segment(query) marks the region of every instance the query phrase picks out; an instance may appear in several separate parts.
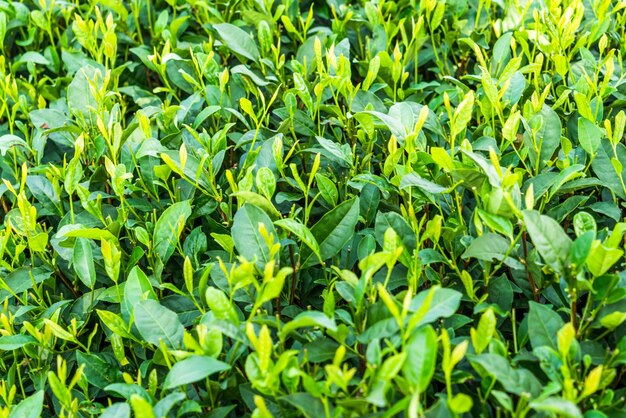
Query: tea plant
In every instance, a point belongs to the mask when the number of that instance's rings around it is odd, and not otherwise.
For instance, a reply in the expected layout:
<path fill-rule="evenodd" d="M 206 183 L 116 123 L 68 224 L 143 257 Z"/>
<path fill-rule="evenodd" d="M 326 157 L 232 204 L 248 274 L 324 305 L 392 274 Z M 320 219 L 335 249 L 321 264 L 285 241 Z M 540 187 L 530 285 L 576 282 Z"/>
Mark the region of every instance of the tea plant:
<path fill-rule="evenodd" d="M 624 270 L 626 185 L 626 3 L 622 0 L 404 0 L 350 1 L 40 0 L 0 3 L 0 417 L 6 417 L 335 417 L 626 417 L 626 274 Z"/>

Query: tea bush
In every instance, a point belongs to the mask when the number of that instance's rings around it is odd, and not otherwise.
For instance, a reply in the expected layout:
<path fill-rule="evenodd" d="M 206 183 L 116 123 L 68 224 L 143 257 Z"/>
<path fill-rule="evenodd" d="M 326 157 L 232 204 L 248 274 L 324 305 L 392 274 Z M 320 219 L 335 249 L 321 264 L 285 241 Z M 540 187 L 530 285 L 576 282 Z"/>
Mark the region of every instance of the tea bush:
<path fill-rule="evenodd" d="M 626 3 L 622 0 L 255 0 L 42 0 L 0 1 L 0 302 L 0 417 L 309 417 L 625 417 L 626 311 L 625 235 Z"/>

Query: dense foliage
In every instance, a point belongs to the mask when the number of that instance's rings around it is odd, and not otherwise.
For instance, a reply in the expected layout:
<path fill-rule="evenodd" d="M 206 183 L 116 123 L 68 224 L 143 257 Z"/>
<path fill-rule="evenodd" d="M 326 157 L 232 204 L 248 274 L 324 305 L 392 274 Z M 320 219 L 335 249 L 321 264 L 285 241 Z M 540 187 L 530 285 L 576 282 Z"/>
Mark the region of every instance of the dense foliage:
<path fill-rule="evenodd" d="M 626 186 L 626 72 L 626 2 L 606 0 L 313 0 L 127 0 L 0 2 L 0 353 L 0 417 L 246 417 L 591 417 L 626 417 L 626 279 L 624 249 Z"/>

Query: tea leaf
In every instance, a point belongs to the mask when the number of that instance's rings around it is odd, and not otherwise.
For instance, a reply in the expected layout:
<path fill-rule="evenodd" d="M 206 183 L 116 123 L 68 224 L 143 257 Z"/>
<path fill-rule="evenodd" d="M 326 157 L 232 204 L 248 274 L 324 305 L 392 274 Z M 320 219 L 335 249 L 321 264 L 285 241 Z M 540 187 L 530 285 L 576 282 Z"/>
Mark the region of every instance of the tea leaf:
<path fill-rule="evenodd" d="M 229 23 L 221 23 L 213 25 L 213 28 L 215 28 L 225 45 L 234 52 L 253 61 L 258 61 L 259 57 L 259 52 L 256 45 L 249 35 L 249 33 Z"/>
<path fill-rule="evenodd" d="M 164 307 L 156 301 L 148 299 L 139 301 L 134 306 L 134 322 L 141 336 L 148 342 L 158 347 L 162 340 L 169 349 L 176 349 L 180 348 L 184 332 L 184 329 L 176 314 L 170 310 Z"/>
<path fill-rule="evenodd" d="M 180 386 L 199 381 L 206 378 L 212 374 L 227 370 L 231 367 L 227 364 L 213 358 L 204 356 L 192 356 L 175 364 L 167 375 L 163 384 L 165 389 L 171 389 Z"/>
<path fill-rule="evenodd" d="M 240 254 L 248 260 L 256 260 L 262 268 L 270 259 L 270 250 L 259 229 L 262 224 L 267 230 L 270 236 L 276 237 L 276 233 L 271 220 L 266 213 L 256 206 L 246 203 L 239 209 L 235 215 L 233 224 L 232 235 L 235 247 Z"/>

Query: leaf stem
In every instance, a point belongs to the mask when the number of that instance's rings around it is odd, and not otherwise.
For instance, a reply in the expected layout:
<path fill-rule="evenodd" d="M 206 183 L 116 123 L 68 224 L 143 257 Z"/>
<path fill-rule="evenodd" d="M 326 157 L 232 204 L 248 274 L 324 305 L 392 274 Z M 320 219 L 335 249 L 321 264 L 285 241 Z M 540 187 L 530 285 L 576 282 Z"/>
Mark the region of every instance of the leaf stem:
<path fill-rule="evenodd" d="M 291 283 L 289 303 L 292 305 L 294 304 L 297 273 L 297 268 L 294 257 L 293 250 L 293 246 L 289 244 L 289 254 L 291 266 L 293 271 L 292 272 L 292 278 Z"/>

